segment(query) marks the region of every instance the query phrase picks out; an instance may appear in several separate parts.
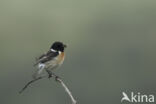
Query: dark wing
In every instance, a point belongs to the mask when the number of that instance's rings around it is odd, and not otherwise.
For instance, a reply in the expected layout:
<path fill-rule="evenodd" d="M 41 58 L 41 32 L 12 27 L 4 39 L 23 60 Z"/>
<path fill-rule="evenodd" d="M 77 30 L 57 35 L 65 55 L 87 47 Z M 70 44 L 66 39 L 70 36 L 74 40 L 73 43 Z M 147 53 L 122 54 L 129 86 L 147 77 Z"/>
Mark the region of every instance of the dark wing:
<path fill-rule="evenodd" d="M 58 52 L 53 52 L 49 50 L 46 54 L 41 55 L 40 57 L 36 59 L 36 64 L 35 62 L 34 66 L 38 64 L 39 63 L 45 63 L 50 60 L 51 60 L 58 55 Z"/>

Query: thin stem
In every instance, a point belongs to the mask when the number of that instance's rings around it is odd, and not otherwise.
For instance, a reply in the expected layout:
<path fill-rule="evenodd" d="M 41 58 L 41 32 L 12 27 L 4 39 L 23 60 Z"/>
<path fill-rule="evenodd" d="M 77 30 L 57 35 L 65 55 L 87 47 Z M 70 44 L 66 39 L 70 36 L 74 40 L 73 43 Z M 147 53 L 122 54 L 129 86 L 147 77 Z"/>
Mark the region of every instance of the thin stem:
<path fill-rule="evenodd" d="M 20 94 L 31 84 L 47 76 L 42 76 L 40 77 L 39 77 L 30 81 L 23 87 L 21 91 L 19 91 Z"/>
<path fill-rule="evenodd" d="M 72 95 L 71 91 L 68 89 L 68 88 L 60 78 L 57 78 L 56 80 L 61 83 L 62 86 L 65 90 L 71 99 L 72 103 L 72 104 L 76 104 L 76 101 Z"/>
<path fill-rule="evenodd" d="M 54 76 L 56 81 L 57 81 L 61 84 L 65 91 L 66 93 L 67 91 L 67 93 L 71 99 L 72 103 L 72 104 L 76 104 L 76 101 L 72 95 L 72 93 L 71 92 L 62 80 L 62 79 L 54 74 L 51 74 L 51 77 L 48 78 L 50 78 Z M 24 87 L 19 93 L 21 94 L 29 85 L 43 78 L 47 77 L 48 76 L 43 76 L 39 77 L 28 82 Z"/>

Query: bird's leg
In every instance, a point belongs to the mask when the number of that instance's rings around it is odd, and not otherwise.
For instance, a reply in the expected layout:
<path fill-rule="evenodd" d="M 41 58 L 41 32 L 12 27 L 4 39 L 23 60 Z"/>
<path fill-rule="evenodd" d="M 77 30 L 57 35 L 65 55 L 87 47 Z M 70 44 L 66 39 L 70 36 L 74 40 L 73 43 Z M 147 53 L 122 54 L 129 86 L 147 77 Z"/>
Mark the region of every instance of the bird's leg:
<path fill-rule="evenodd" d="M 53 73 L 53 74 L 55 77 L 55 81 L 59 81 L 60 78 L 61 80 L 61 78 Z"/>
<path fill-rule="evenodd" d="M 48 74 L 48 78 L 54 77 L 53 76 L 53 74 L 50 70 L 46 69 L 46 71 Z"/>
<path fill-rule="evenodd" d="M 56 81 L 58 81 L 58 80 L 60 77 L 56 75 L 56 74 L 51 72 L 51 71 L 46 69 L 46 71 L 48 74 L 49 75 L 48 78 L 50 78 L 54 76 Z"/>

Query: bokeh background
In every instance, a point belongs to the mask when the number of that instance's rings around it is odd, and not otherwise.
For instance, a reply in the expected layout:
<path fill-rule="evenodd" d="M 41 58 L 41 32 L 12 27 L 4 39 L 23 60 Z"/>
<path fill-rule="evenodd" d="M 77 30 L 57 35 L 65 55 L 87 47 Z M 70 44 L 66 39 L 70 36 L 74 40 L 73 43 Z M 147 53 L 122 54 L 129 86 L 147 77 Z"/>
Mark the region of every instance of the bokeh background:
<path fill-rule="evenodd" d="M 128 94 L 132 91 L 136 93 L 139 92 L 142 94 L 154 94 L 156 98 L 156 27 L 156 0 L 0 0 L 0 103 L 3 104 L 69 104 L 71 103 L 70 99 L 62 87 L 52 79 L 43 79 L 33 84 L 21 94 L 17 92 L 30 80 L 32 75 L 35 70 L 33 66 L 36 57 L 47 51 L 54 41 L 61 41 L 67 44 L 69 46 L 66 50 L 66 58 L 64 63 L 60 70 L 55 70 L 56 74 L 62 77 L 64 81 L 72 92 L 74 97 L 78 102 L 78 104 L 94 104 L 98 103 L 103 104 L 121 104 L 122 91 Z"/>

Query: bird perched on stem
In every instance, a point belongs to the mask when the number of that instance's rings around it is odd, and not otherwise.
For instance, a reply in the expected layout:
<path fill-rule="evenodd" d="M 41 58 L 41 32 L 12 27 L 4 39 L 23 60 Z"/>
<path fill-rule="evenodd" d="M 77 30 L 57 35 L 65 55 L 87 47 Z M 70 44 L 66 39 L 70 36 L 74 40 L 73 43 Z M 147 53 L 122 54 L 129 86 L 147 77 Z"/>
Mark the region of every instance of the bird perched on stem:
<path fill-rule="evenodd" d="M 51 75 L 55 73 L 52 73 L 52 70 L 55 69 L 63 63 L 65 55 L 64 52 L 64 50 L 67 46 L 61 42 L 54 42 L 50 48 L 50 50 L 46 53 L 42 55 L 38 58 L 36 59 L 36 63 L 33 65 L 38 67 L 38 69 L 34 75 L 33 73 L 33 78 L 35 79 L 39 77 L 40 77 L 40 76 L 44 69 L 48 74 L 49 76 L 49 78 L 53 76 Z"/>
<path fill-rule="evenodd" d="M 36 81 L 41 79 L 45 77 L 46 76 L 43 76 L 41 75 L 44 70 L 48 73 L 49 76 L 47 77 L 51 78 L 53 76 L 55 77 L 56 81 L 60 81 L 59 77 L 53 73 L 52 74 L 52 70 L 56 69 L 58 67 L 63 63 L 65 55 L 64 52 L 64 50 L 67 46 L 61 42 L 54 42 L 50 48 L 48 52 L 42 55 L 38 58 L 36 59 L 36 63 L 33 65 L 38 67 L 38 69 L 33 75 L 33 80 L 29 81 L 23 88 L 19 93 L 21 93 L 32 83 L 36 82 Z"/>

